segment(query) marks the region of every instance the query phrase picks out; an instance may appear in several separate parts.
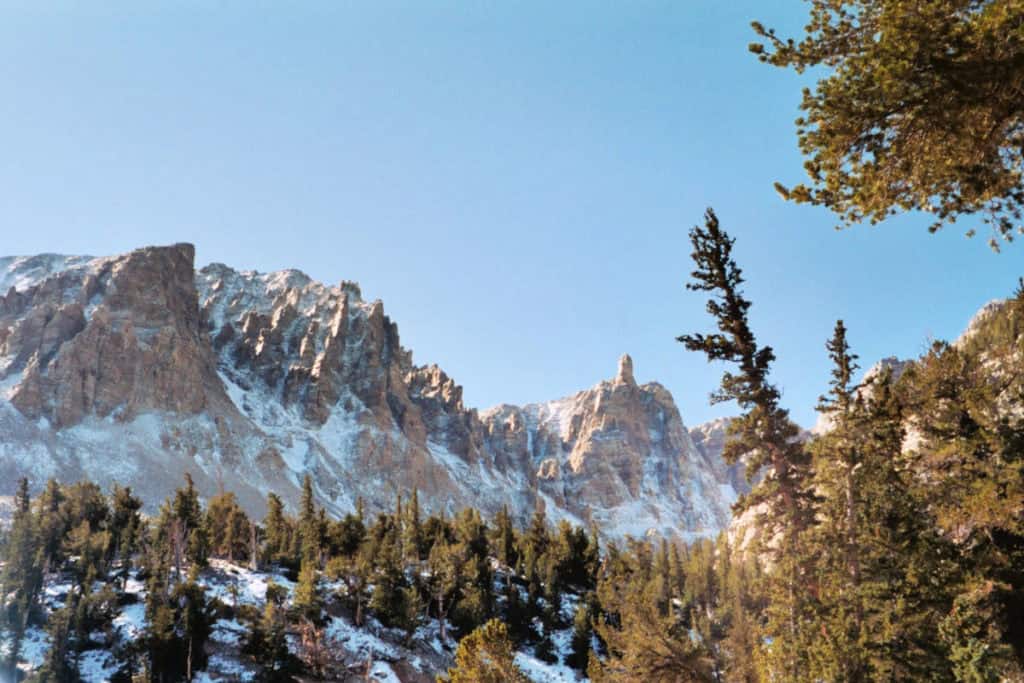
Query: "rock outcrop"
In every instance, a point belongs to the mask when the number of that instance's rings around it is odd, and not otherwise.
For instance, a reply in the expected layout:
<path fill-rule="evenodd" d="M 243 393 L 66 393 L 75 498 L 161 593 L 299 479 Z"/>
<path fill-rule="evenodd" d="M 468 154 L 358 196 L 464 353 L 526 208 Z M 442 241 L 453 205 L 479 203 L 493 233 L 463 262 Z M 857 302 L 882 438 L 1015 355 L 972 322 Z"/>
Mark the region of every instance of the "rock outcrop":
<path fill-rule="evenodd" d="M 2 378 L 19 371 L 24 375 L 9 399 L 23 414 L 34 420 L 42 418 L 57 428 L 77 425 L 87 415 L 129 420 L 144 412 L 155 411 L 196 414 L 216 403 L 222 408 L 230 405 L 216 377 L 214 358 L 200 324 L 192 265 L 194 251 L 191 245 L 181 244 L 166 248 L 139 249 L 122 258 L 92 262 L 90 268 L 71 269 L 7 297 L 18 301 L 7 310 L 26 310 L 28 315 L 0 315 L 5 340 L 0 353 L 14 359 L 3 370 Z"/>
<path fill-rule="evenodd" d="M 312 473 L 320 502 L 336 515 L 352 509 L 358 496 L 372 509 L 390 509 L 395 495 L 417 488 L 426 507 L 453 510 L 470 504 L 493 514 L 504 504 L 523 521 L 541 504 L 552 518 L 596 525 L 606 535 L 657 533 L 687 537 L 712 534 L 726 525 L 735 491 L 730 471 L 694 444 L 667 389 L 655 383 L 636 384 L 631 357 L 623 355 L 614 378 L 566 399 L 528 406 L 502 406 L 480 413 L 463 405 L 461 387 L 436 365 L 416 366 L 380 301 L 366 301 L 353 282 L 328 287 L 295 270 L 260 275 L 215 263 L 195 272 L 193 247 L 184 244 L 143 249 L 109 258 L 43 256 L 0 260 L 0 370 L 0 475 L 32 477 L 37 487 L 47 475 L 133 484 L 153 503 L 178 486 L 183 471 L 190 471 L 205 495 L 221 486 L 235 491 L 252 513 L 261 514 L 266 492 L 272 490 L 294 503 L 302 476 Z"/>

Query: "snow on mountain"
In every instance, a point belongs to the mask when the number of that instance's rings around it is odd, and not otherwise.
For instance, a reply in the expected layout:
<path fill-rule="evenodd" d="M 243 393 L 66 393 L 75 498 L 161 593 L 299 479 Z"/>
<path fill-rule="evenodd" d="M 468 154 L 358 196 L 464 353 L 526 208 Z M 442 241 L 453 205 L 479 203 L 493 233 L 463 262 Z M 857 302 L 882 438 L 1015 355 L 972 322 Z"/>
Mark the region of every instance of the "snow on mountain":
<path fill-rule="evenodd" d="M 192 245 L 180 244 L 105 258 L 46 255 L 0 259 L 0 469 L 7 490 L 23 475 L 38 489 L 47 477 L 131 484 L 153 507 L 190 473 L 205 496 L 222 486 L 235 492 L 248 511 L 261 516 L 269 490 L 294 505 L 302 478 L 311 473 L 319 501 L 334 515 L 351 510 L 360 496 L 370 510 L 390 508 L 396 494 L 418 489 L 425 508 L 454 510 L 470 504 L 492 514 L 505 505 L 523 522 L 541 504 L 551 519 L 595 526 L 608 537 L 654 533 L 691 538 L 715 534 L 729 522 L 729 506 L 742 486 L 734 474 L 685 427 L 669 391 L 657 383 L 636 385 L 629 356 L 622 357 L 616 376 L 574 396 L 522 407 L 503 405 L 481 412 L 463 406 L 461 388 L 436 365 L 416 366 L 380 301 L 365 301 L 356 283 L 322 284 L 295 270 L 263 274 L 212 263 L 196 272 Z"/>

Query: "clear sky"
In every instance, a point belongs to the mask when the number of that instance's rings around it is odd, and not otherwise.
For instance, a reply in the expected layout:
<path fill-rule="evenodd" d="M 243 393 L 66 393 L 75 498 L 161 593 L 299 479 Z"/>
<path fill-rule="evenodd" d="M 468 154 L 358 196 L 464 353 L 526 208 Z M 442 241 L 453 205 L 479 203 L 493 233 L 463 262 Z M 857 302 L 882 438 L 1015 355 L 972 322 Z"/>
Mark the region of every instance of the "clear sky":
<path fill-rule="evenodd" d="M 193 241 L 199 265 L 218 260 L 243 269 L 298 268 L 323 281 L 358 280 L 368 298 L 381 298 L 418 363 L 437 362 L 462 385 L 471 407 L 557 398 L 612 376 L 620 353 L 632 353 L 638 381 L 658 380 L 673 392 L 688 425 L 735 410 L 706 402 L 721 372 L 674 341 L 675 335 L 708 328 L 701 297 L 682 288 L 690 268 L 687 232 L 710 204 L 738 241 L 735 253 L 746 274 L 755 330 L 780 356 L 774 373 L 797 420 L 809 425 L 828 370 L 823 343 L 841 316 L 865 365 L 885 355 L 916 356 L 931 338 L 954 338 L 981 304 L 1011 292 L 1024 266 L 1022 244 L 995 256 L 980 237 L 968 241 L 959 228 L 929 237 L 920 218 L 902 218 L 880 227 L 835 232 L 828 213 L 782 202 L 771 185 L 803 178 L 793 128 L 801 80 L 761 64 L 746 51 L 752 18 L 792 33 L 805 21 L 803 2 L 417 2 L 248 3 L 5 3 L 0 10 L 0 255 L 44 252 L 110 254 L 149 244 Z"/>

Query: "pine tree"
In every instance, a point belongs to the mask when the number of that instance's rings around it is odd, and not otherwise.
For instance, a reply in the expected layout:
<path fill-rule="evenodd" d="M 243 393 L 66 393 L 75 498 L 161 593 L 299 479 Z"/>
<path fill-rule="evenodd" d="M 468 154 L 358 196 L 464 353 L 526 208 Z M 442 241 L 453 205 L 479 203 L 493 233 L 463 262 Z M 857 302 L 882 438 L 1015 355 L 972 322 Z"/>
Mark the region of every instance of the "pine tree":
<path fill-rule="evenodd" d="M 346 515 L 340 520 L 329 525 L 328 540 L 331 555 L 336 556 L 351 557 L 356 554 L 366 538 L 366 529 L 361 517 L 351 513 Z"/>
<path fill-rule="evenodd" d="M 267 514 L 264 520 L 265 536 L 264 552 L 268 562 L 275 563 L 284 562 L 291 546 L 289 524 L 285 514 L 282 500 L 275 493 L 269 493 L 267 497 Z"/>
<path fill-rule="evenodd" d="M 493 616 L 495 604 L 493 586 L 494 577 L 490 562 L 491 555 L 488 529 L 477 510 L 469 508 L 460 512 L 455 519 L 454 525 L 456 544 L 451 550 L 461 568 L 462 581 L 457 601 L 452 610 L 452 620 L 462 632 L 467 632 L 481 625 Z"/>
<path fill-rule="evenodd" d="M 763 62 L 820 77 L 814 88 L 804 88 L 801 108 L 806 114 L 797 119 L 798 138 L 810 184 L 787 189 L 777 186 L 785 197 L 830 208 L 845 225 L 866 221 L 875 224 L 900 211 L 918 210 L 932 217 L 931 232 L 964 216 L 977 217 L 994 228 L 993 247 L 999 237 L 1009 241 L 1023 227 L 1024 187 L 1021 183 L 1022 150 L 1024 55 L 1021 48 L 1019 0 L 949 1 L 906 4 L 879 0 L 811 0 L 804 36 L 785 40 L 756 21 L 753 25 L 761 40 L 750 46 Z"/>
<path fill-rule="evenodd" d="M 110 525 L 111 541 L 111 549 L 115 560 L 120 562 L 122 586 L 123 591 L 126 584 L 132 564 L 132 560 L 138 551 L 141 543 L 144 527 L 140 512 L 142 505 L 142 500 L 132 494 L 130 487 L 122 487 L 115 484 L 111 495 L 112 509 Z"/>
<path fill-rule="evenodd" d="M 43 563 L 46 568 L 59 566 L 64 558 L 62 544 L 63 539 L 71 524 L 65 493 L 59 483 L 54 479 L 50 479 L 37 501 L 39 542 L 41 546 Z"/>
<path fill-rule="evenodd" d="M 309 562 L 319 564 L 321 548 L 321 531 L 315 503 L 311 476 L 307 473 L 304 478 L 299 508 L 298 528 L 300 540 L 300 561 Z"/>
<path fill-rule="evenodd" d="M 47 630 L 50 640 L 50 647 L 46 654 L 45 660 L 35 679 L 40 683 L 75 683 L 81 679 L 73 655 L 73 644 L 71 639 L 74 632 L 74 616 L 77 606 L 70 598 L 67 605 L 53 612 L 48 619 Z"/>
<path fill-rule="evenodd" d="M 345 586 L 345 597 L 354 613 L 353 623 L 358 627 L 363 625 L 364 619 L 364 610 L 368 597 L 368 591 L 373 572 L 373 564 L 372 549 L 369 544 L 365 544 L 362 548 L 352 555 L 333 558 L 328 564 L 328 571 L 332 578 L 341 579 Z"/>
<path fill-rule="evenodd" d="M 457 594 L 463 581 L 462 567 L 452 548 L 445 542 L 434 543 L 428 558 L 428 565 L 430 572 L 428 585 L 439 627 L 440 642 L 447 645 L 447 635 L 446 622 Z"/>
<path fill-rule="evenodd" d="M 577 608 L 574 617 L 570 653 L 565 664 L 583 673 L 587 671 L 592 647 L 593 633 L 592 621 L 594 617 L 593 610 L 589 599 L 585 599 Z"/>
<path fill-rule="evenodd" d="M 408 647 L 412 642 L 414 636 L 422 621 L 425 604 L 418 586 L 414 583 L 406 587 L 402 593 L 402 600 L 403 610 L 399 625 L 405 635 L 405 643 Z"/>
<path fill-rule="evenodd" d="M 248 553 L 250 531 L 248 518 L 238 503 L 234 494 L 230 492 L 221 492 L 211 498 L 207 506 L 206 515 L 206 526 L 208 530 L 210 551 L 215 555 L 232 561 L 245 559 Z"/>
<path fill-rule="evenodd" d="M 861 451 L 864 445 L 862 397 L 857 394 L 853 381 L 857 357 L 850 352 L 843 320 L 838 320 L 826 348 L 833 363 L 828 394 L 819 398 L 818 411 L 830 421 L 831 431 L 815 441 L 811 448 L 814 459 L 814 485 L 820 499 L 816 514 L 817 523 L 811 548 L 817 567 L 817 598 L 820 604 L 817 620 L 822 626 L 822 636 L 813 641 L 811 653 L 819 659 L 813 669 L 829 680 L 855 682 L 868 680 L 869 672 L 867 651 L 861 646 L 864 636 L 864 609 L 861 582 L 861 524 L 863 520 L 861 483 L 865 462 Z M 817 554 L 819 548 L 829 548 L 835 552 Z"/>
<path fill-rule="evenodd" d="M 808 556 L 801 533 L 813 522 L 812 496 L 808 484 L 809 457 L 797 437 L 799 430 L 780 403 L 781 392 L 768 378 L 775 355 L 770 346 L 759 346 L 747 320 L 751 303 L 742 295 L 743 273 L 732 258 L 733 240 L 721 229 L 714 211 L 707 209 L 704 227 L 695 226 L 690 232 L 695 267 L 687 289 L 711 293 L 706 310 L 716 319 L 717 331 L 709 334 L 689 334 L 678 337 L 688 350 L 703 352 L 709 360 L 731 362 L 737 370 L 724 372 L 719 390 L 712 395 L 712 402 L 735 400 L 743 414 L 731 421 L 723 456 L 728 463 L 744 461 L 749 479 L 764 467 L 769 473 L 738 505 L 737 512 L 762 504 L 768 514 L 757 515 L 763 552 L 771 555 L 774 569 L 767 577 L 773 595 L 768 610 L 767 636 L 772 640 L 765 657 L 773 677 L 795 678 L 808 667 L 805 659 L 808 634 L 801 629 L 808 611 L 807 594 L 808 568 L 801 563 Z"/>
<path fill-rule="evenodd" d="M 288 683 L 294 680 L 292 674 L 294 668 L 292 658 L 289 652 L 286 634 L 286 617 L 282 608 L 273 599 L 268 599 L 261 619 L 253 625 L 243 651 L 253 656 L 260 668 L 257 679 L 260 683 Z"/>
<path fill-rule="evenodd" d="M 295 609 L 305 618 L 316 624 L 320 624 L 322 620 L 323 599 L 321 593 L 315 560 L 304 560 L 300 571 L 298 583 L 295 590 L 294 603 Z"/>
<path fill-rule="evenodd" d="M 527 683 L 530 679 L 515 665 L 513 647 L 506 626 L 497 620 L 491 620 L 468 635 L 460 642 L 455 655 L 455 665 L 447 671 L 447 675 L 439 675 L 437 679 L 439 683 Z"/>
<path fill-rule="evenodd" d="M 197 583 L 197 567 L 194 566 L 187 581 L 176 586 L 172 595 L 172 602 L 176 607 L 176 632 L 181 641 L 180 647 L 182 652 L 186 680 L 191 681 L 196 672 L 206 667 L 206 643 L 212 630 L 213 616 L 212 611 L 206 599 L 204 587 Z"/>
<path fill-rule="evenodd" d="M 370 607 L 381 621 L 389 625 L 400 623 L 403 615 L 403 600 L 402 591 L 407 585 L 402 558 L 400 531 L 393 515 L 381 515 L 372 534 L 372 555 L 374 559 L 373 592 L 369 602 Z"/>
<path fill-rule="evenodd" d="M 497 559 L 504 566 L 514 568 L 518 562 L 517 541 L 512 521 L 508 511 L 507 505 L 503 505 L 501 509 L 496 515 L 492 544 L 495 549 Z"/>
<path fill-rule="evenodd" d="M 17 663 L 22 638 L 30 616 L 36 605 L 43 581 L 42 562 L 45 552 L 41 545 L 36 523 L 31 510 L 27 478 L 21 478 L 14 499 L 14 510 L 6 545 L 2 578 L 5 622 L 12 635 L 12 643 L 8 651 L 8 664 L 11 668 Z"/>
<path fill-rule="evenodd" d="M 404 510 L 403 533 L 403 553 L 406 559 L 414 564 L 420 562 L 424 544 L 418 495 L 418 490 L 414 487 L 409 501 Z"/>
<path fill-rule="evenodd" d="M 938 343 L 900 379 L 901 392 L 920 439 L 909 455 L 910 465 L 922 475 L 913 482 L 920 496 L 928 501 L 939 530 L 955 543 L 960 578 L 954 605 L 985 605 L 963 624 L 986 615 L 992 620 L 982 629 L 971 628 L 976 637 L 984 633 L 988 675 L 1011 679 L 1019 673 L 1024 656 L 1024 540 L 1024 425 L 1007 410 L 1023 388 L 1018 373 L 995 370 L 1017 366 L 1024 306 L 1013 299 L 962 346 Z M 946 624 L 943 638 L 955 654 L 965 652 L 965 640 L 954 636 L 956 629 Z M 951 624 L 960 618 L 950 613 Z M 995 654 L 1008 652 L 1011 647 L 1013 656 Z"/>

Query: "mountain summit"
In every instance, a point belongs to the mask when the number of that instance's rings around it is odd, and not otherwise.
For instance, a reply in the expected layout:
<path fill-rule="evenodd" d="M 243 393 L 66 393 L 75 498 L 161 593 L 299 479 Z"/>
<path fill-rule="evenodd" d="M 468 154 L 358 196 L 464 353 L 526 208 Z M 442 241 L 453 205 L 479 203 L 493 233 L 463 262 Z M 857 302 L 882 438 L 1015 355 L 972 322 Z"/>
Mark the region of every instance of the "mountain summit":
<path fill-rule="evenodd" d="M 492 514 L 505 505 L 522 521 L 541 505 L 551 518 L 593 525 L 610 538 L 652 532 L 689 538 L 713 534 L 727 524 L 736 492 L 725 469 L 697 449 L 668 391 L 658 383 L 636 384 L 631 357 L 622 355 L 615 378 L 560 400 L 523 406 L 502 405 L 482 412 L 464 407 L 461 388 L 436 365 L 416 366 L 380 301 L 366 301 L 355 282 L 325 285 L 294 269 L 264 274 L 212 264 L 195 271 L 193 246 L 178 243 L 106 258 L 48 255 L 0 258 L 0 349 L 0 487 L 12 490 L 18 477 L 27 475 L 36 489 L 48 478 L 129 484 L 149 502 L 165 497 L 189 471 L 204 495 L 222 488 L 234 491 L 248 510 L 261 515 L 269 490 L 295 504 L 303 475 L 311 473 L 319 502 L 335 515 L 351 510 L 360 496 L 371 510 L 389 509 L 396 495 L 418 489 L 425 508 L 453 510 L 469 504 Z"/>

